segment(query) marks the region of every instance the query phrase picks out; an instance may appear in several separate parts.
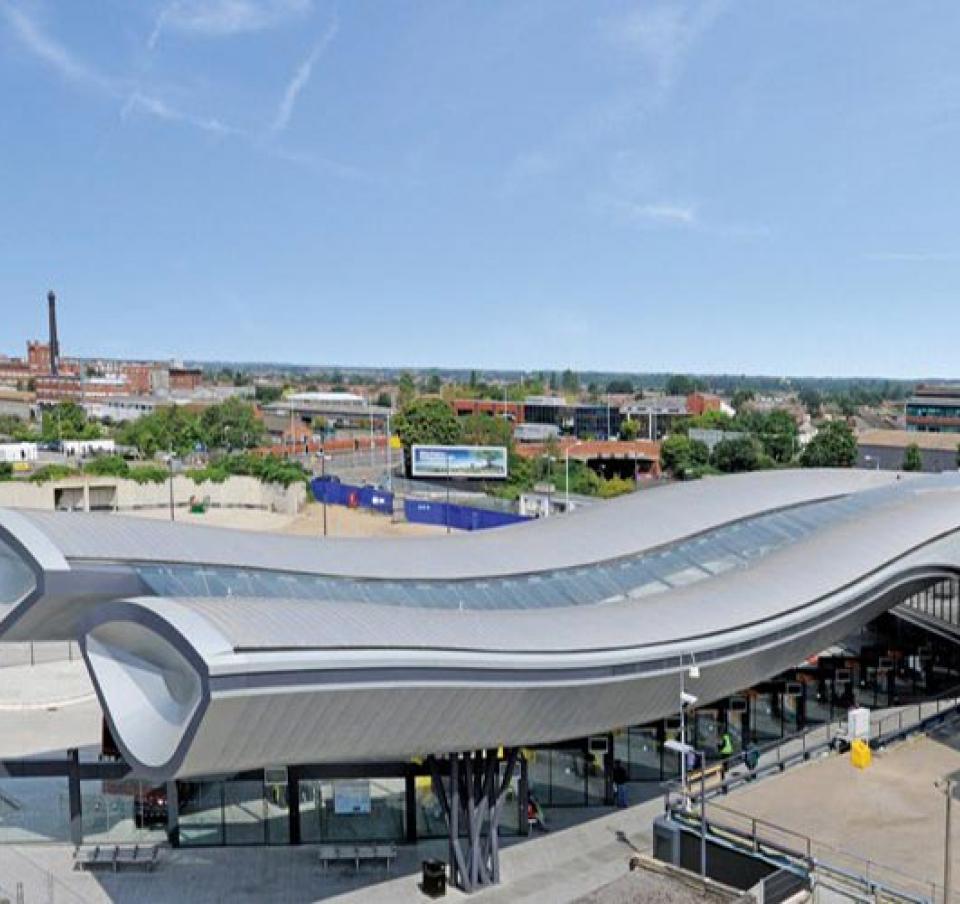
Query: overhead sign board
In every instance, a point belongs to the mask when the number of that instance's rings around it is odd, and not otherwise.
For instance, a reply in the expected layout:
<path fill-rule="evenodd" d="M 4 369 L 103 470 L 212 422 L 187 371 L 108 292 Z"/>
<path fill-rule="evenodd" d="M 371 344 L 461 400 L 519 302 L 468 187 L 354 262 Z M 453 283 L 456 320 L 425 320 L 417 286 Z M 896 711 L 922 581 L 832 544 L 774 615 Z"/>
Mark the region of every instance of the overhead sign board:
<path fill-rule="evenodd" d="M 411 451 L 411 472 L 414 477 L 505 479 L 508 475 L 507 448 L 498 446 L 417 445 L 413 445 Z"/>

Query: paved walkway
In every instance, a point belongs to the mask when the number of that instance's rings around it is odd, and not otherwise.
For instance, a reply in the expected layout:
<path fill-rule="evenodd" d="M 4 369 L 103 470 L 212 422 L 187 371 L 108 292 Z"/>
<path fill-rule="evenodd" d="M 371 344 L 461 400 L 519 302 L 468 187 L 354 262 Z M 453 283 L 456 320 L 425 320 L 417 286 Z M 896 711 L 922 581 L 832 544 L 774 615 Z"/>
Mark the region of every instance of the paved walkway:
<path fill-rule="evenodd" d="M 166 851 L 163 864 L 152 874 L 77 873 L 72 870 L 71 848 L 62 845 L 0 846 L 0 893 L 15 899 L 16 883 L 23 882 L 26 901 L 89 902 L 148 902 L 159 904 L 197 904 L 211 902 L 302 904 L 315 901 L 335 901 L 341 904 L 400 904 L 425 901 L 418 887 L 421 859 L 438 856 L 446 860 L 446 843 L 434 840 L 402 851 L 392 874 L 374 866 L 362 868 L 358 876 L 350 866 L 322 871 L 314 848 L 231 848 Z M 650 852 L 652 822 L 662 806 L 658 797 L 625 810 L 570 810 L 551 813 L 556 829 L 526 840 L 508 839 L 501 855 L 503 885 L 469 897 L 476 902 L 518 902 L 554 904 L 571 901 L 627 873 L 629 857 L 636 851 Z M 468 900 L 459 891 L 449 890 L 448 900 Z M 581 821 L 562 828 L 562 822 Z"/>

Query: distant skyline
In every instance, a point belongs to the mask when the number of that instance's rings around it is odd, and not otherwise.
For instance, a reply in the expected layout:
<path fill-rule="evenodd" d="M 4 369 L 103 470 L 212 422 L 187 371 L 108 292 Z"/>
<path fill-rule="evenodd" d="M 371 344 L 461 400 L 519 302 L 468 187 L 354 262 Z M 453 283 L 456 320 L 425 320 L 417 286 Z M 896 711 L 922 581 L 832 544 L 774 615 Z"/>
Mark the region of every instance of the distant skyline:
<path fill-rule="evenodd" d="M 153 2 L 0 0 L 0 81 L 4 95 L 0 157 L 0 352 L 20 355 L 28 338 L 46 338 L 46 291 L 58 292 L 61 350 L 79 356 L 494 369 L 960 378 L 960 184 L 954 175 L 960 154 L 960 5 L 940 0 L 913 7 L 891 0 L 764 2 L 760 0 L 537 0 L 332 3 L 325 0 L 157 0 Z"/>

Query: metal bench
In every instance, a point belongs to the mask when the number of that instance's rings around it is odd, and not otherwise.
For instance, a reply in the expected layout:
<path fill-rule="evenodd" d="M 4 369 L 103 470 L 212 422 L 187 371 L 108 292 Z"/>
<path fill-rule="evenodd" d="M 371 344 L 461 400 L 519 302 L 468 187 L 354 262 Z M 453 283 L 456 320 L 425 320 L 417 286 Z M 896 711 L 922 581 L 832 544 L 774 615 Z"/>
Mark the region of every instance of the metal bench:
<path fill-rule="evenodd" d="M 159 860 L 160 845 L 101 845 L 79 845 L 74 850 L 74 868 L 85 870 L 108 868 L 116 872 L 122 868 L 127 868 L 151 871 L 155 868 Z"/>
<path fill-rule="evenodd" d="M 397 855 L 396 845 L 392 844 L 351 845 L 346 844 L 337 844 L 333 845 L 320 845 L 318 851 L 319 859 L 324 870 L 328 868 L 330 863 L 338 861 L 354 861 L 355 871 L 359 871 L 361 861 L 384 860 L 387 870 L 390 870 Z"/>

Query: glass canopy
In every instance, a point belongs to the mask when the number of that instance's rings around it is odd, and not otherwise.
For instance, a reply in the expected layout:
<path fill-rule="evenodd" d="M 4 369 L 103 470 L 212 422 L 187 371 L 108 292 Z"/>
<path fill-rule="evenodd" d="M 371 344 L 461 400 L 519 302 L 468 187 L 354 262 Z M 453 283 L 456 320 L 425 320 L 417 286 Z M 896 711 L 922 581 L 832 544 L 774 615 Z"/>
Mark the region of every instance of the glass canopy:
<path fill-rule="evenodd" d="M 862 512 L 890 501 L 890 487 L 806 504 L 731 523 L 676 542 L 627 557 L 584 566 L 514 576 L 458 580 L 409 580 L 359 579 L 238 567 L 142 564 L 134 567 L 153 594 L 174 597 L 258 597 L 383 604 L 401 607 L 504 610 L 585 605 L 646 596 L 706 580 L 731 570 L 748 568 L 754 562 L 830 526 L 856 518 Z"/>

